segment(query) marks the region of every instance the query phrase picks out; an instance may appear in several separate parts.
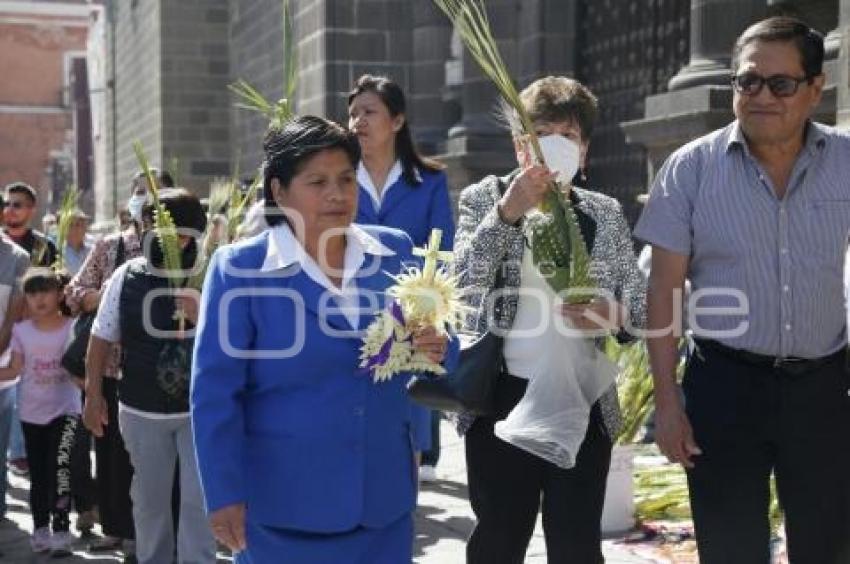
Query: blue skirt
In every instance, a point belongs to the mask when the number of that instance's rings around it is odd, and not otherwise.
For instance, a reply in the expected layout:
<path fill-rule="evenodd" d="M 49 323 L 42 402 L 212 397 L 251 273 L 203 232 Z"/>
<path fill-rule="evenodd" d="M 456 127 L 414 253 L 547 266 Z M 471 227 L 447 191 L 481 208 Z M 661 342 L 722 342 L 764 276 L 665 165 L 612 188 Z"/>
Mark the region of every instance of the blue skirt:
<path fill-rule="evenodd" d="M 270 527 L 250 521 L 246 521 L 247 549 L 237 554 L 234 559 L 235 564 L 408 564 L 412 563 L 413 537 L 413 520 L 410 513 L 384 528 L 374 529 L 360 527 L 350 532 L 330 534 L 310 533 Z"/>

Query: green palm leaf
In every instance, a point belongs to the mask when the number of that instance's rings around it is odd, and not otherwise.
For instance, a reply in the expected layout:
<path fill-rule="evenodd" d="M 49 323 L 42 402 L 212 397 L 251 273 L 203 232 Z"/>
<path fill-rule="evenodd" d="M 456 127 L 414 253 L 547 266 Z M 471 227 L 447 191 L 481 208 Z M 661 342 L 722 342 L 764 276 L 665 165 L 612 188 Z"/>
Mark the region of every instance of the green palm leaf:
<path fill-rule="evenodd" d="M 57 213 L 57 246 L 58 252 L 54 268 L 60 270 L 65 268 L 65 247 L 69 230 L 77 207 L 79 193 L 75 186 L 70 186 L 64 193 L 60 207 Z"/>
<path fill-rule="evenodd" d="M 154 211 L 154 227 L 163 256 L 163 266 L 169 275 L 169 283 L 173 288 L 182 286 L 182 279 L 174 274 L 182 270 L 181 251 L 176 227 L 170 214 L 161 202 L 158 183 L 150 167 L 148 160 L 140 141 L 133 142 L 133 148 L 138 162 L 149 185 L 153 201 Z"/>
<path fill-rule="evenodd" d="M 294 116 L 294 98 L 297 85 L 298 56 L 294 33 L 293 20 L 289 0 L 283 0 L 283 45 L 284 67 L 282 91 L 283 97 L 274 103 L 268 100 L 259 90 L 243 79 L 239 79 L 227 87 L 236 95 L 237 99 L 234 106 L 259 113 L 268 119 L 270 127 L 280 127 Z"/>
<path fill-rule="evenodd" d="M 534 262 L 545 275 L 549 286 L 569 303 L 584 303 L 592 298 L 595 285 L 590 272 L 591 261 L 573 209 L 557 185 L 553 182 L 540 207 L 541 212 L 529 222 L 529 228 Z M 546 163 L 530 116 L 522 104 L 518 90 L 499 52 L 496 40 L 493 36 L 483 0 L 434 0 L 435 4 L 449 17 L 462 41 L 484 73 L 495 85 L 503 101 L 503 105 L 513 116 L 519 132 L 527 137 L 534 156 L 538 163 Z M 580 288 L 588 291 L 574 291 Z"/>

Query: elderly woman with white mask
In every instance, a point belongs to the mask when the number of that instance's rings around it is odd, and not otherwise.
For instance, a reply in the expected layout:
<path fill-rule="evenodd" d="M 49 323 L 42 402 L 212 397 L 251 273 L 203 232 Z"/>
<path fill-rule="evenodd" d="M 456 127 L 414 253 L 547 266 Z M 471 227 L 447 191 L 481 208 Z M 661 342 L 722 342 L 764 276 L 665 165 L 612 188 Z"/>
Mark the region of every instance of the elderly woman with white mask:
<path fill-rule="evenodd" d="M 569 356 L 576 335 L 558 334 L 552 327 L 569 327 L 598 336 L 607 332 L 628 339 L 626 328 L 643 326 L 645 315 L 645 280 L 637 267 L 630 232 L 618 201 L 597 192 L 571 186 L 574 176 L 585 169 L 589 140 L 597 112 L 597 100 L 585 86 L 569 78 L 549 76 L 536 81 L 523 91 L 520 98 L 534 121 L 548 168 L 533 163 L 527 145 L 521 137 L 515 138 L 519 168 L 505 177 L 490 176 L 462 191 L 455 247 L 456 270 L 471 310 L 466 329 L 480 334 L 498 328 L 504 336 L 504 370 L 496 381 L 492 414 L 476 417 L 461 415 L 458 429 L 465 434 L 470 500 L 478 522 L 467 546 L 467 563 L 507 564 L 522 563 L 541 503 L 548 563 L 601 563 L 600 523 L 611 450 L 621 424 L 616 392 L 610 373 L 606 384 L 593 365 Z M 554 179 L 567 192 L 590 255 L 594 280 L 600 297 L 585 304 L 565 305 L 548 288 L 544 274 L 532 258 L 526 218 L 534 212 Z M 527 408 L 529 401 L 520 401 L 541 377 L 550 382 L 568 379 L 594 385 L 599 390 L 587 397 L 563 398 L 568 425 L 581 431 L 570 468 L 561 467 L 499 438 L 515 407 Z M 584 403 L 586 410 L 570 410 L 568 405 Z"/>

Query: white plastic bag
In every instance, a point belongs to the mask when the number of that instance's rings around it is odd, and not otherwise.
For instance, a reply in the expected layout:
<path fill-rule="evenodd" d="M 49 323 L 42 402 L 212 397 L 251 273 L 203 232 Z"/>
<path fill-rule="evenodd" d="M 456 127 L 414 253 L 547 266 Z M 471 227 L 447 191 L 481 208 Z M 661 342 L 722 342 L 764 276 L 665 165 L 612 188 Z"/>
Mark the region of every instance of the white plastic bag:
<path fill-rule="evenodd" d="M 615 381 L 617 368 L 603 353 L 596 348 L 593 340 L 576 337 L 567 337 L 556 331 L 547 331 L 541 343 L 541 362 L 536 373 L 529 383 L 524 396 L 504 420 L 496 423 L 494 430 L 497 437 L 567 470 L 574 466 L 579 449 L 584 439 L 592 406 Z"/>

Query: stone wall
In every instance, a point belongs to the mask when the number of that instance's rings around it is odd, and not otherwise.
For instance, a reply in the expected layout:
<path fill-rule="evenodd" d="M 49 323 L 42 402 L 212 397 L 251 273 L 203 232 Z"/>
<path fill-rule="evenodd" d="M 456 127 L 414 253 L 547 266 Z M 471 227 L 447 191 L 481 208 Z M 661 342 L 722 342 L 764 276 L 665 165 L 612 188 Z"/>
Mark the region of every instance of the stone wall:
<path fill-rule="evenodd" d="M 725 6 L 753 6 L 778 8 L 780 2 L 753 0 L 488 0 L 486 6 L 503 56 L 522 86 L 543 75 L 564 74 L 586 82 L 600 97 L 602 112 L 591 146 L 588 184 L 621 199 L 631 220 L 640 212 L 633 198 L 644 191 L 656 167 L 673 147 L 728 120 L 728 71 L 716 53 L 727 53 L 726 36 L 740 30 L 726 30 L 721 42 L 715 28 L 694 15 L 715 13 L 731 17 Z M 242 77 L 273 101 L 281 98 L 283 75 L 282 0 L 113 0 L 116 40 L 117 151 L 118 185 L 122 193 L 135 167 L 129 141 L 142 139 L 153 159 L 161 164 L 174 156 L 181 161 L 179 176 L 203 192 L 209 179 L 238 167 L 243 177 L 253 174 L 261 160 L 261 142 L 267 119 L 235 106 L 226 85 Z M 495 120 L 496 91 L 457 41 L 445 16 L 428 0 L 291 0 L 299 55 L 299 82 L 294 105 L 298 113 L 323 115 L 344 123 L 347 119 L 346 94 L 357 77 L 364 73 L 389 75 L 405 89 L 409 103 L 408 117 L 419 145 L 426 154 L 438 154 L 449 165 L 450 183 L 455 192 L 487 173 L 503 173 L 514 165 L 509 135 Z M 846 123 L 850 96 L 847 41 L 844 37 L 841 57 L 829 75 L 839 78 L 827 96 L 827 110 Z M 794 0 L 786 2 L 826 26 L 837 20 L 839 0 Z M 719 82 L 687 84 L 689 60 L 697 66 L 714 60 Z M 678 93 L 665 97 L 671 75 L 679 76 Z M 694 38 L 708 37 L 705 52 L 693 52 Z"/>
<path fill-rule="evenodd" d="M 262 92 L 271 100 L 277 100 L 282 96 L 283 70 L 282 2 L 278 0 L 229 0 L 230 80 L 244 79 Z M 261 140 L 268 120 L 254 112 L 233 107 L 234 96 L 228 95 L 229 108 L 228 113 L 231 119 L 231 158 L 239 167 L 241 176 L 251 175 L 261 161 Z"/>
<path fill-rule="evenodd" d="M 162 103 L 162 36 L 160 0 L 122 1 L 111 2 L 115 36 L 114 67 L 114 112 L 109 107 L 108 120 L 114 119 L 114 137 L 110 136 L 109 143 L 113 144 L 115 163 L 110 169 L 108 184 L 115 187 L 118 207 L 124 204 L 129 196 L 129 181 L 138 169 L 137 161 L 132 148 L 133 141 L 140 141 L 153 165 L 160 166 L 163 160 L 162 125 L 163 112 Z"/>
<path fill-rule="evenodd" d="M 228 3 L 224 0 L 182 0 L 176 2 L 162 1 L 162 128 L 163 166 L 176 160 L 176 173 L 178 183 L 192 188 L 202 195 L 207 193 L 209 181 L 214 177 L 229 176 L 231 171 L 230 96 L 227 87 L 230 81 Z"/>

